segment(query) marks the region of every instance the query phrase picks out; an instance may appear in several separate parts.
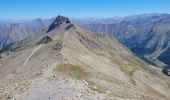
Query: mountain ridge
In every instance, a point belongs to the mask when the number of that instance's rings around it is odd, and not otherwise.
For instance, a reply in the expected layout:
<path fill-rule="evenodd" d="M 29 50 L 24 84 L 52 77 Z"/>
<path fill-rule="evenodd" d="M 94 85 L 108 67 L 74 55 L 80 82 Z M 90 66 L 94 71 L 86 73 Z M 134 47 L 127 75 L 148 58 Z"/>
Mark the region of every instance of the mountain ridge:
<path fill-rule="evenodd" d="M 159 70 L 150 65 L 148 65 L 141 60 L 137 57 L 125 47 L 121 44 L 115 39 L 103 34 L 98 34 L 86 31 L 74 25 L 76 27 L 66 28 L 73 22 L 67 23 L 63 23 L 51 30 L 47 34 L 47 31 L 42 31 L 42 33 L 36 34 L 24 40 L 17 43 L 12 44 L 9 48 L 9 50 L 2 52 L 2 58 L 0 58 L 0 82 L 1 80 L 0 89 L 0 98 L 3 99 L 9 98 L 12 99 L 36 100 L 41 99 L 50 99 L 54 100 L 59 99 L 112 99 L 123 100 L 127 99 L 160 100 L 168 100 L 169 95 L 169 78 L 159 72 Z"/>
<path fill-rule="evenodd" d="M 116 37 L 119 41 L 120 42 L 125 45 L 140 57 L 147 62 L 155 66 L 161 67 L 168 66 L 169 62 L 169 58 L 164 55 L 168 55 L 169 39 L 169 30 L 168 26 L 169 20 L 169 14 L 142 14 L 144 15 L 139 15 L 129 16 L 122 18 L 114 19 L 116 18 L 109 18 L 97 20 L 86 20 L 71 19 L 72 23 L 76 23 L 76 25 L 87 30 L 89 30 L 93 32 L 98 32 L 101 34 L 109 35 L 113 37 Z M 43 31 L 47 31 L 50 22 L 51 23 L 56 19 L 54 18 L 47 20 L 38 19 L 31 22 L 30 21 L 27 28 L 27 24 L 21 24 L 23 25 L 17 24 L 12 24 L 15 26 L 11 26 L 12 30 L 13 31 L 6 32 L 7 31 L 0 31 L 2 32 L 0 40 L 0 46 L 1 50 L 2 48 L 7 46 L 12 43 L 22 40 L 31 36 L 35 34 L 39 34 L 39 32 Z M 3 30 L 4 29 L 9 30 L 9 28 L 5 28 L 5 27 L 1 29 Z M 4 32 L 7 34 L 5 35 L 4 36 Z M 20 30 L 18 31 L 15 30 Z M 23 33 L 21 34 L 18 33 Z"/>

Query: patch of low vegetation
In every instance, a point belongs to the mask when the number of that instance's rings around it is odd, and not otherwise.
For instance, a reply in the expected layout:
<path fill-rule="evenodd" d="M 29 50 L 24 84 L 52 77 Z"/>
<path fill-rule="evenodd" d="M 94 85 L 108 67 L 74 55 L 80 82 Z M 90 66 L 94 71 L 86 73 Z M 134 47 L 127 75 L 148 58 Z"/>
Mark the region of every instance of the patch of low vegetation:
<path fill-rule="evenodd" d="M 132 76 L 135 71 L 139 69 L 134 65 L 132 64 L 126 64 L 120 61 L 113 61 L 113 63 L 119 66 L 120 70 L 130 76 Z"/>
<path fill-rule="evenodd" d="M 54 69 L 55 72 L 59 74 L 61 74 L 65 76 L 75 78 L 81 80 L 86 79 L 88 75 L 88 74 L 84 69 L 79 66 L 74 65 L 70 64 L 65 64 L 61 65 Z"/>
<path fill-rule="evenodd" d="M 13 72 L 12 73 L 14 74 L 18 71 L 15 69 L 11 71 Z"/>
<path fill-rule="evenodd" d="M 17 87 L 15 89 L 21 92 L 24 92 L 30 88 L 31 84 L 31 82 L 26 80 L 19 82 Z"/>
<path fill-rule="evenodd" d="M 8 96 L 9 94 L 2 90 L 0 90 L 0 100 L 7 100 L 8 98 Z"/>

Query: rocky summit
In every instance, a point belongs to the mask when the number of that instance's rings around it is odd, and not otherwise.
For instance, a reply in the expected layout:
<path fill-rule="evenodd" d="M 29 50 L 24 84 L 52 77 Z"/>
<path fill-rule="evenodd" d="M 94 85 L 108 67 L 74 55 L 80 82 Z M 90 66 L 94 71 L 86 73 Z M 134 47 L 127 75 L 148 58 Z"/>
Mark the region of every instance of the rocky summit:
<path fill-rule="evenodd" d="M 0 100 L 7 100 L 9 99 L 14 100 L 61 100 L 65 99 L 68 100 L 72 99 L 77 100 L 83 99 L 84 100 L 109 100 L 107 99 L 116 100 L 170 100 L 170 79 L 166 76 L 160 72 L 160 70 L 153 66 L 146 63 L 140 59 L 124 46 L 118 42 L 115 38 L 112 38 L 108 35 L 89 32 L 80 28 L 75 25 L 66 17 L 58 16 L 49 26 L 49 28 L 40 31 L 36 34 L 29 37 L 21 41 L 12 44 L 5 49 L 1 52 L 0 63 Z"/>
<path fill-rule="evenodd" d="M 67 24 L 71 22 L 70 21 L 67 17 L 61 16 L 59 15 L 53 22 L 49 27 L 49 28 L 47 32 L 49 32 L 54 29 L 59 27 L 59 26 L 63 24 Z"/>

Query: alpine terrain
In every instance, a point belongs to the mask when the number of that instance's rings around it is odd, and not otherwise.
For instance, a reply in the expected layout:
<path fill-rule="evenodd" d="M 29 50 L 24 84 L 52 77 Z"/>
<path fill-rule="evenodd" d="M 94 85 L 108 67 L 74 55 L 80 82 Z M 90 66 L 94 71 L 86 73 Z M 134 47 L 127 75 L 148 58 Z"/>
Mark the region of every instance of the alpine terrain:
<path fill-rule="evenodd" d="M 155 66 L 160 67 L 161 67 L 164 74 L 169 75 L 170 75 L 170 47 L 169 43 L 170 39 L 170 27 L 169 29 L 170 23 L 170 15 L 168 14 L 144 14 L 142 15 L 137 15 L 120 18 L 116 19 L 116 21 L 113 21 L 109 20 L 110 23 L 106 22 L 108 21 L 102 22 L 104 21 L 90 23 L 81 25 L 82 28 L 89 30 L 93 32 L 102 32 L 110 34 L 112 37 L 116 37 L 120 42 L 126 46 L 141 58 L 147 62 Z M 109 19 L 104 19 L 107 20 Z"/>
<path fill-rule="evenodd" d="M 69 99 L 78 100 L 82 99 L 87 100 L 109 100 L 107 99 L 116 100 L 170 100 L 170 81 L 169 77 L 161 73 L 160 70 L 153 66 L 146 63 L 137 57 L 130 51 L 122 45 L 115 39 L 106 34 L 100 33 L 95 33 L 89 32 L 80 28 L 74 24 L 66 17 L 62 16 L 58 16 L 48 27 L 41 30 L 37 33 L 21 41 L 19 41 L 8 46 L 0 53 L 1 56 L 0 61 L 0 99 L 3 100 L 58 100 Z"/>

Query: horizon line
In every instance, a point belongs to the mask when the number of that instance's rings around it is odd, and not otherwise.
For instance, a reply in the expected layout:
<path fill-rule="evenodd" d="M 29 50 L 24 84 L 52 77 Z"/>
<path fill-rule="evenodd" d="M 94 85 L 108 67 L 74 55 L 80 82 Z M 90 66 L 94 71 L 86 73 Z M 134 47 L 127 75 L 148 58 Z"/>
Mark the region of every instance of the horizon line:
<path fill-rule="evenodd" d="M 46 17 L 43 18 L 41 17 L 29 18 L 17 19 L 13 19 L 9 18 L 5 19 L 0 17 L 0 21 L 7 21 L 11 22 L 16 21 L 28 21 L 40 19 L 42 20 L 46 20 L 54 18 L 58 16 L 59 15 L 61 15 L 67 17 L 71 19 L 99 19 L 114 18 L 118 17 L 121 18 L 133 16 L 146 15 L 150 15 L 154 14 L 152 15 L 156 14 L 154 15 L 159 14 L 165 14 L 169 15 L 170 13 L 144 13 L 142 14 L 134 14 L 123 16 L 115 16 L 117 15 L 110 17 L 112 16 L 108 17 L 100 17 L 102 16 L 96 17 L 98 16 L 94 17 L 96 16 L 92 17 L 93 16 L 85 17 L 77 17 L 67 16 L 60 14 L 56 15 L 56 16 L 44 18 Z"/>

